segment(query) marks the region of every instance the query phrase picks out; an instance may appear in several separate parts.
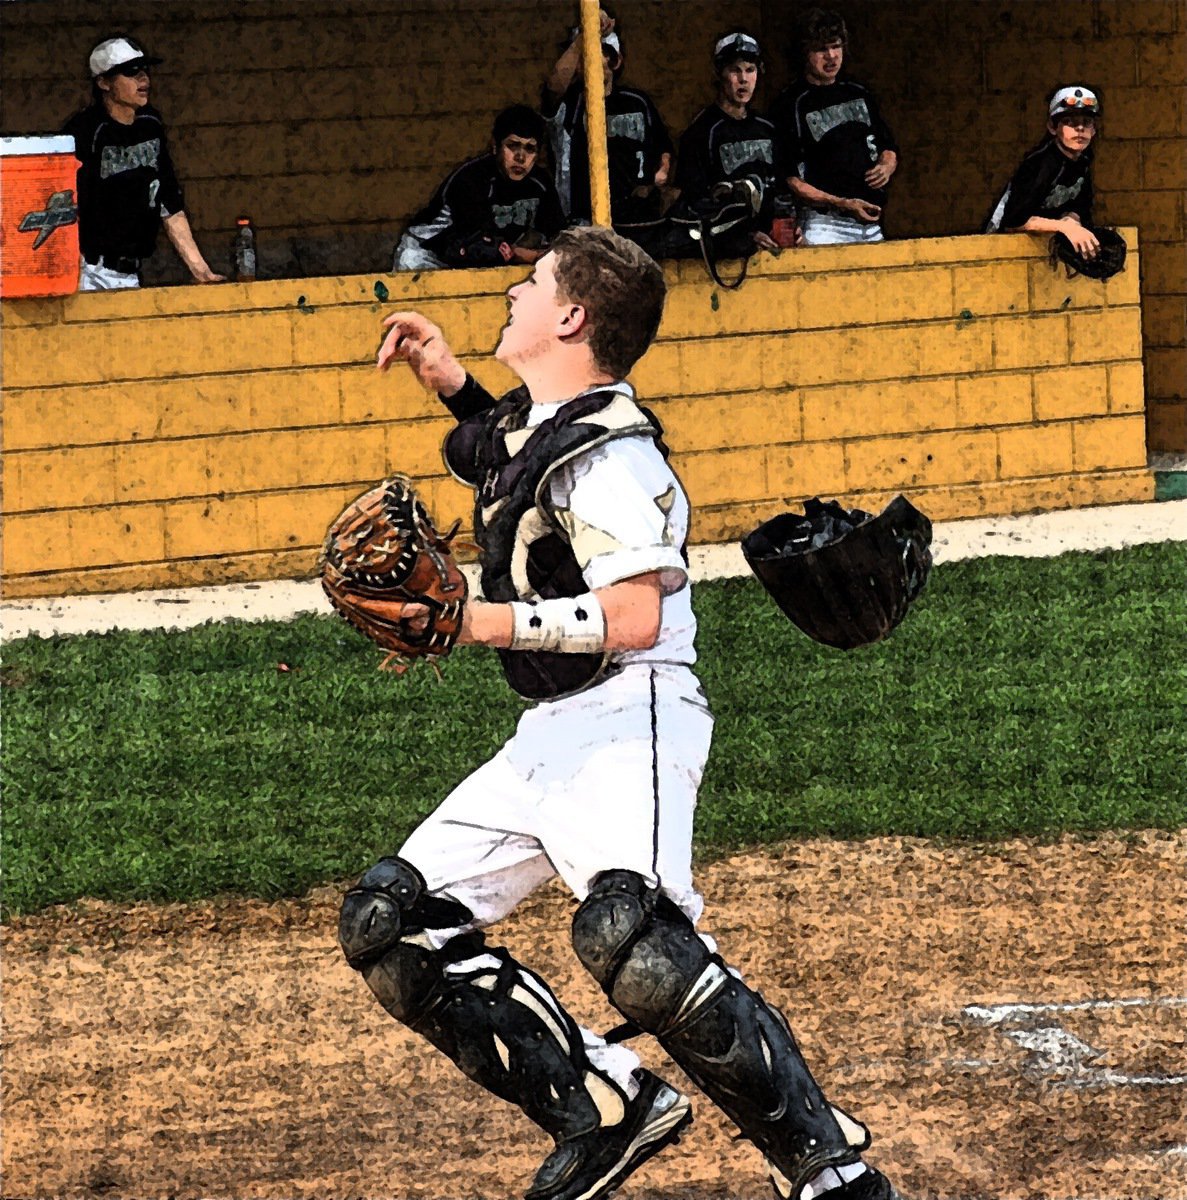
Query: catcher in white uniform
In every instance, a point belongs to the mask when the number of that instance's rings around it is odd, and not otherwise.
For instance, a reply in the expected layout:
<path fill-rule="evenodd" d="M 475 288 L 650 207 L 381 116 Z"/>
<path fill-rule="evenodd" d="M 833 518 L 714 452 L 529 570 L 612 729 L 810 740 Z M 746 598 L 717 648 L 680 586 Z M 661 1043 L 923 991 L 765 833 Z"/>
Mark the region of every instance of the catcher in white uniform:
<path fill-rule="evenodd" d="M 557 873 L 579 900 L 571 926 L 575 950 L 634 1033 L 648 1032 L 766 1156 L 778 1197 L 886 1200 L 895 1194 L 883 1175 L 861 1163 L 867 1129 L 828 1103 L 804 1063 L 784 1017 L 723 963 L 712 940 L 694 929 L 703 905 L 691 878 L 692 816 L 714 724 L 693 669 L 695 627 L 685 553 L 690 504 L 667 459 L 660 428 L 622 380 L 653 340 L 666 293 L 661 270 L 637 245 L 596 226 L 563 232 L 526 280 L 508 290 L 510 313 L 495 353 L 524 383 L 497 402 L 461 368 L 439 329 L 417 313 L 394 313 L 378 357 L 380 370 L 404 360 L 459 420 L 444 449 L 452 473 L 476 489 L 475 534 L 482 548 L 482 597 L 466 601 L 458 642 L 496 647 L 512 687 L 533 701 L 506 747 L 453 791 L 398 852 L 370 869 L 344 899 L 339 936 L 345 953 L 391 1016 L 418 1031 L 486 1089 L 519 1106 L 557 1142 L 526 1194 L 528 1200 L 594 1200 L 609 1193 L 691 1122 L 690 1100 L 642 1066 L 629 1047 L 578 1027 L 544 981 L 481 933 Z"/>

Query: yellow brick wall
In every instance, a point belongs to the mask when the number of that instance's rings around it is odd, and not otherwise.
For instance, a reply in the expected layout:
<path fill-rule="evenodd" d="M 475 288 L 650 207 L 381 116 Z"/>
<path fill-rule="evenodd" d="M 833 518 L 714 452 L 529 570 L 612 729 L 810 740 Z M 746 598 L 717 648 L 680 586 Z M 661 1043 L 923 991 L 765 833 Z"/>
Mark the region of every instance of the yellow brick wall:
<path fill-rule="evenodd" d="M 1043 98 L 1059 84 L 1081 80 L 1100 89 L 1104 110 L 1096 147 L 1097 216 L 1103 223 L 1138 226 L 1143 250 L 1142 306 L 1150 449 L 1187 451 L 1187 3 L 1182 0 L 851 0 L 841 7 L 850 25 L 852 67 L 879 95 L 902 146 L 902 159 L 886 220 L 890 234 L 915 237 L 977 231 L 1026 150 L 1042 137 L 1046 110 Z M 790 0 L 766 0 L 763 13 L 769 30 L 801 7 Z"/>
<path fill-rule="evenodd" d="M 130 0 L 114 9 L 88 0 L 0 4 L 0 133 L 54 130 L 87 95 L 83 66 L 88 48 L 116 27 L 133 32 L 168 60 L 154 80 L 155 98 L 165 115 L 199 241 L 215 266 L 226 269 L 235 217 L 247 211 L 258 225 L 262 268 L 270 277 L 350 274 L 387 268 L 398 232 L 452 165 L 484 148 L 493 114 L 509 102 L 536 102 L 543 77 L 575 12 L 574 0 L 178 0 Z M 1151 449 L 1187 450 L 1187 5 L 1183 0 L 846 0 L 853 72 L 877 91 L 904 151 L 886 222 L 890 235 L 911 238 L 976 232 L 1024 151 L 1042 136 L 1045 92 L 1073 75 L 1101 86 L 1106 106 L 1096 170 L 1102 220 L 1139 227 L 1144 251 L 1144 345 Z M 767 104 L 789 77 L 785 36 L 801 0 L 617 0 L 628 51 L 625 79 L 650 90 L 675 136 L 711 96 L 706 46 L 715 32 L 739 22 L 762 32 L 772 59 L 759 104 Z M 183 270 L 163 241 L 145 274 L 151 280 L 180 282 Z"/>
<path fill-rule="evenodd" d="M 373 365 L 384 314 L 412 303 L 441 323 L 462 359 L 492 391 L 515 382 L 489 355 L 506 310 L 501 291 L 523 272 L 499 270 L 380 278 L 374 275 L 10 301 L 0 306 L 5 397 L 3 571 L 7 596 L 59 594 L 305 575 L 327 524 L 353 496 L 393 469 L 419 478 L 440 521 L 469 520 L 469 494 L 445 474 L 439 448 L 451 421 L 404 369 L 381 377 Z M 1129 230 L 1134 269 L 1105 285 L 1055 274 L 1030 239 L 991 237 L 933 239 L 795 251 L 760 259 L 740 293 L 721 292 L 695 262 L 668 265 L 669 300 L 659 338 L 631 378 L 659 415 L 695 508 L 694 541 L 736 539 L 764 518 L 818 493 L 873 509 L 901 490 L 937 519 L 1148 499 L 1136 232 Z"/>

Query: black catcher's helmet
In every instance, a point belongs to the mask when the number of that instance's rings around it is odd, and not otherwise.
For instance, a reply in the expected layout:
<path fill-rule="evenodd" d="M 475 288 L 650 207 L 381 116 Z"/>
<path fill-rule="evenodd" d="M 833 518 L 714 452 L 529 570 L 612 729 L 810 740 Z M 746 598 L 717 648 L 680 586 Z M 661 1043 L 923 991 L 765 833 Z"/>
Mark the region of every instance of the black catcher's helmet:
<path fill-rule="evenodd" d="M 848 650 L 881 640 L 902 621 L 909 607 L 924 585 L 932 564 L 930 520 L 900 494 L 876 517 L 861 510 L 847 510 L 835 501 L 807 500 L 802 515 L 790 512 L 769 519 L 742 540 L 742 549 L 749 566 L 788 618 L 810 637 L 824 644 Z"/>

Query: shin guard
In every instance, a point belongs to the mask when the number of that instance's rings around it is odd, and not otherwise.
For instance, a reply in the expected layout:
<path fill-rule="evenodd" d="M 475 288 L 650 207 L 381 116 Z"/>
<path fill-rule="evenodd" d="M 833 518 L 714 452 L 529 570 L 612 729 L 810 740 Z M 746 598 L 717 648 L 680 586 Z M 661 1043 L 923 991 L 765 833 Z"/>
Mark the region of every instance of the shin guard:
<path fill-rule="evenodd" d="M 425 930 L 462 928 L 472 920 L 469 911 L 455 901 L 426 895 L 424 881 L 415 868 L 399 859 L 382 859 L 344 898 L 338 938 L 346 955 L 390 1015 L 426 1038 L 472 1079 L 496 1095 L 516 1105 L 556 1139 L 570 1138 L 622 1120 L 628 1099 L 622 1089 L 588 1061 L 579 1029 L 542 979 L 516 962 L 506 951 L 487 947 L 481 932 L 461 933 L 434 950 Z"/>
<path fill-rule="evenodd" d="M 657 1037 L 667 1052 L 765 1155 L 789 1182 L 792 1197 L 823 1168 L 856 1162 L 870 1139 L 865 1127 L 828 1103 L 809 1070 L 782 1014 L 727 970 L 719 957 L 702 942 L 686 915 L 633 871 L 615 871 L 602 874 L 574 917 L 573 936 L 579 958 L 599 982 L 615 1007 L 637 1026 Z"/>

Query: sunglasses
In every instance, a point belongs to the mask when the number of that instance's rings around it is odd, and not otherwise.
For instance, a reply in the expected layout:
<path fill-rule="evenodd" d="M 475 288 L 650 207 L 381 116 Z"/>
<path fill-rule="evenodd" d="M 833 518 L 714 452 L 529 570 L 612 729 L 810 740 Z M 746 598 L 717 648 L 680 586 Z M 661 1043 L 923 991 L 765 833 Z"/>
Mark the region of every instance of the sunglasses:
<path fill-rule="evenodd" d="M 109 75 L 117 75 L 129 78 L 135 78 L 141 75 L 149 76 L 151 70 L 147 64 L 125 64 L 114 68 L 109 73 Z"/>
<path fill-rule="evenodd" d="M 1097 109 L 1098 103 L 1097 97 L 1079 97 L 1073 96 L 1065 99 L 1061 102 L 1062 107 L 1066 109 L 1074 109 L 1081 108 L 1089 110 Z"/>

